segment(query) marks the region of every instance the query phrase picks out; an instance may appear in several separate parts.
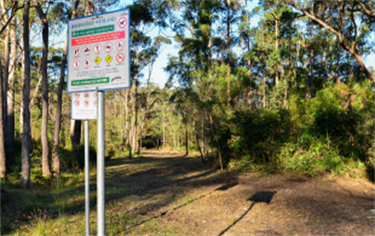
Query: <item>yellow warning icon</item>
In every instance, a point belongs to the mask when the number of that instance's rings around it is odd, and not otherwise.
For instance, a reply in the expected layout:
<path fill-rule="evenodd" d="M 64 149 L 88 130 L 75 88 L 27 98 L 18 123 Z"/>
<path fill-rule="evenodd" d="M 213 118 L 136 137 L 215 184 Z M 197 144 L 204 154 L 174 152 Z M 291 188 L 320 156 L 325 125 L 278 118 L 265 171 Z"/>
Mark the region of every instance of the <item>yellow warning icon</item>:
<path fill-rule="evenodd" d="M 95 63 L 98 64 L 102 61 L 101 60 L 98 55 L 94 60 Z"/>
<path fill-rule="evenodd" d="M 107 55 L 105 59 L 107 62 L 108 63 L 110 63 L 111 62 L 113 58 L 109 55 Z"/>

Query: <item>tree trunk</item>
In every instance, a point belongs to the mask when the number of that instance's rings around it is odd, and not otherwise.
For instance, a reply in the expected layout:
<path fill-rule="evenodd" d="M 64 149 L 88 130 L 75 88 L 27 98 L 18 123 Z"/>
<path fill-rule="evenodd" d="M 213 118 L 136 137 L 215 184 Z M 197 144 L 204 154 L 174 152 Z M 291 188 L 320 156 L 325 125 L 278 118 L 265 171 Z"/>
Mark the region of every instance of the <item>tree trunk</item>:
<path fill-rule="evenodd" d="M 52 170 L 57 174 L 59 174 L 60 170 L 60 161 L 58 153 L 59 141 L 59 137 L 61 122 L 62 99 L 62 94 L 65 81 L 65 67 L 67 59 L 67 47 L 68 41 L 67 36 L 66 34 L 64 50 L 62 59 L 62 63 L 60 69 L 60 78 L 58 88 L 57 101 L 57 105 L 55 123 L 54 136 L 52 152 Z"/>
<path fill-rule="evenodd" d="M 201 148 L 199 142 L 200 141 L 199 138 L 198 132 L 196 132 L 196 140 L 197 144 L 201 157 L 201 162 L 204 163 L 204 156 Z"/>
<path fill-rule="evenodd" d="M 80 162 L 81 154 L 81 149 L 79 145 L 80 145 L 81 137 L 81 133 L 82 121 L 80 120 L 71 120 L 70 132 L 70 136 L 72 145 L 72 154 L 73 158 L 77 163 L 79 166 L 79 168 L 82 168 L 82 163 Z"/>
<path fill-rule="evenodd" d="M 315 97 L 314 78 L 313 70 L 314 60 L 314 50 L 313 45 L 311 45 L 310 54 L 310 97 L 313 98 Z"/>
<path fill-rule="evenodd" d="M 16 33 L 16 22 L 14 17 L 10 26 L 11 28 L 10 36 L 11 38 L 11 53 L 10 68 L 11 70 L 9 76 L 7 98 L 7 140 L 8 141 L 7 146 L 8 157 L 12 158 L 9 159 L 10 163 L 15 163 L 14 146 L 15 123 L 14 114 L 14 87 L 15 73 L 17 61 L 17 49 L 16 44 L 17 40 Z"/>
<path fill-rule="evenodd" d="M 135 118 L 134 127 L 135 129 L 134 134 L 134 139 L 135 141 L 137 137 L 138 139 L 138 100 L 137 96 L 138 92 L 138 80 L 136 77 L 135 84 L 135 91 L 134 95 L 135 99 Z M 135 145 L 136 145 L 134 141 L 134 152 L 135 150 Z"/>
<path fill-rule="evenodd" d="M 223 163 L 221 151 L 221 146 L 219 142 L 219 140 L 217 136 L 215 127 L 214 126 L 212 117 L 211 114 L 209 117 L 209 121 L 215 138 L 215 140 L 217 143 L 218 149 L 219 159 L 221 171 L 223 171 Z M 207 115 L 207 112 L 206 113 Z"/>
<path fill-rule="evenodd" d="M 42 23 L 43 28 L 42 32 L 43 44 L 43 51 L 41 68 L 42 76 L 42 125 L 41 130 L 42 152 L 42 171 L 45 176 L 50 176 L 51 174 L 49 163 L 49 146 L 48 141 L 49 143 L 48 136 L 48 76 L 47 72 L 48 60 L 48 51 L 49 29 L 48 21 L 46 15 L 43 11 L 42 8 L 37 0 L 34 0 L 34 4 L 39 17 Z"/>
<path fill-rule="evenodd" d="M 278 20 L 275 16 L 275 51 L 277 52 L 279 47 L 279 43 L 278 39 L 279 35 L 279 29 Z M 278 87 L 279 81 L 279 63 L 276 64 L 275 79 L 275 87 Z"/>
<path fill-rule="evenodd" d="M 227 65 L 228 69 L 227 74 L 227 106 L 230 106 L 231 97 L 230 96 L 230 46 L 231 48 L 230 41 L 230 23 L 231 19 L 230 8 L 230 0 L 227 0 L 228 9 L 227 10 Z"/>
<path fill-rule="evenodd" d="M 23 109 L 23 119 L 22 152 L 22 167 L 21 186 L 24 188 L 30 188 L 30 158 L 29 151 L 30 143 L 29 145 L 30 127 L 30 110 L 28 109 L 29 105 L 30 89 L 30 59 L 29 36 L 29 20 L 30 0 L 25 0 L 24 6 L 23 21 L 23 37 L 24 59 L 24 68 L 23 95 L 23 102 L 25 109 Z"/>
<path fill-rule="evenodd" d="M 185 155 L 187 156 L 189 154 L 188 145 L 188 132 L 187 125 L 187 121 L 186 117 L 182 111 L 181 114 L 182 115 L 185 128 L 185 143 L 186 151 Z"/>
<path fill-rule="evenodd" d="M 343 49 L 349 52 L 356 59 L 362 70 L 368 79 L 369 79 L 373 82 L 375 82 L 375 76 L 370 72 L 368 70 L 363 62 L 362 53 L 357 51 L 353 48 L 359 47 L 358 46 L 354 40 L 353 41 L 347 38 L 348 43 L 345 41 L 343 37 L 342 32 L 338 31 L 333 27 L 324 22 L 323 20 L 316 17 L 316 15 L 310 13 L 306 10 L 300 7 L 293 2 L 291 1 L 287 1 L 287 3 L 303 13 L 304 15 L 308 17 L 316 23 L 323 27 L 327 30 L 333 33 L 337 38 L 341 45 Z M 348 46 L 349 43 L 352 46 Z"/>
<path fill-rule="evenodd" d="M 165 114 L 163 111 L 163 116 L 162 120 L 163 124 L 162 123 L 163 129 L 163 149 L 165 149 Z"/>
<path fill-rule="evenodd" d="M 7 113 L 7 88 L 9 77 L 9 71 L 10 51 L 9 43 L 10 39 L 10 26 L 6 31 L 6 33 L 4 41 L 4 66 L 3 71 L 2 92 L 2 101 L 3 113 L 1 117 L 3 121 L 3 131 L 5 139 L 5 143 L 7 144 L 9 143 L 9 139 L 7 133 L 6 135 Z"/>
<path fill-rule="evenodd" d="M 0 119 L 0 178 L 2 179 L 6 178 L 6 158 L 4 140 L 4 124 L 3 120 L 4 119 Z M 3 88 L 2 90 L 3 84 L 3 79 L 1 67 L 1 59 L 0 62 L 0 117 L 2 118 L 3 116 L 3 92 Z"/>
<path fill-rule="evenodd" d="M 127 140 L 129 140 L 127 136 L 128 136 L 128 128 L 129 124 L 128 119 L 128 91 L 130 90 L 126 90 L 125 95 L 126 93 L 125 98 L 125 129 L 124 136 L 121 143 L 121 151 L 123 151 L 125 146 L 125 141 Z M 126 141 L 128 142 L 130 141 Z"/>
<path fill-rule="evenodd" d="M 142 147 L 142 136 L 143 126 L 143 122 L 139 125 L 141 126 L 140 129 L 139 139 L 138 154 L 141 155 Z"/>
<path fill-rule="evenodd" d="M 55 123 L 54 136 L 52 152 L 52 169 L 55 173 L 59 174 L 60 170 L 60 159 L 58 153 L 59 142 L 59 138 L 61 123 L 62 100 L 62 95 L 65 82 L 65 71 L 67 59 L 67 51 L 68 39 L 68 35 L 66 35 L 65 40 L 65 44 L 63 53 L 62 62 L 60 69 L 60 78 L 58 87 L 57 102 L 56 114 Z M 79 0 L 76 0 L 74 6 L 73 10 L 72 19 L 75 17 L 77 6 L 78 8 Z"/>

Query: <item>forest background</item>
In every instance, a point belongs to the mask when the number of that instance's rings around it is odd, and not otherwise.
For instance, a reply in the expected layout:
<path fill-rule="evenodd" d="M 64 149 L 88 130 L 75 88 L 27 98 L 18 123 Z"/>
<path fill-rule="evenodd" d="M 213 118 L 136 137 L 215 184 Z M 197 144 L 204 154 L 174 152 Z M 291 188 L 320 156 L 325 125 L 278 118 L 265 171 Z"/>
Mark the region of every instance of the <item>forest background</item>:
<path fill-rule="evenodd" d="M 18 1 L 0 0 L 0 86 L 0 177 L 4 180 L 13 179 L 27 189 L 32 182 L 42 182 L 63 173 L 83 170 L 83 122 L 70 119 L 70 96 L 65 89 L 66 63 L 66 25 L 68 20 L 77 17 L 105 12 L 109 9 L 129 8 L 131 12 L 131 89 L 106 91 L 106 160 L 119 156 L 131 158 L 142 153 L 143 148 L 195 151 L 201 160 L 219 168 L 245 172 L 279 173 L 290 172 L 313 176 L 329 173 L 334 175 L 348 173 L 352 176 L 374 178 L 375 157 L 374 110 L 374 65 L 364 62 L 364 57 L 374 53 L 375 2 L 358 0 L 340 1 L 297 1 L 287 0 L 259 1 L 257 6 L 249 11 L 246 0 L 179 1 L 175 0 L 135 1 L 126 6 L 120 0 L 97 1 L 93 0 L 57 1 Z M 178 48 L 178 54 L 165 61 L 165 71 L 170 77 L 163 88 L 152 83 L 152 70 L 163 48 L 173 42 Z M 96 137 L 96 121 L 90 121 L 90 141 L 91 159 L 95 163 Z M 259 23 L 255 26 L 250 23 L 255 17 Z M 161 33 L 156 36 L 150 32 L 155 29 Z M 35 41 L 42 35 L 42 44 Z M 50 43 L 52 37 L 61 41 Z"/>

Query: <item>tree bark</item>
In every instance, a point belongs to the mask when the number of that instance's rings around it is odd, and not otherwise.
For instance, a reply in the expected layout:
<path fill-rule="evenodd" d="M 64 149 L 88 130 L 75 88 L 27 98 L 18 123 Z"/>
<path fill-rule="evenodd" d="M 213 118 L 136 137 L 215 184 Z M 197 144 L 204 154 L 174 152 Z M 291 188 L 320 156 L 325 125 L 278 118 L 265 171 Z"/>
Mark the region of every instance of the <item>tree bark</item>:
<path fill-rule="evenodd" d="M 6 30 L 5 36 L 3 40 L 4 46 L 3 51 L 4 49 L 4 62 L 2 86 L 2 108 L 3 110 L 1 118 L 3 122 L 3 132 L 5 140 L 5 146 L 9 145 L 9 140 L 7 134 L 6 136 L 7 128 L 7 89 L 9 77 L 9 72 L 10 50 L 9 46 L 10 36 L 10 30 L 11 32 L 9 25 L 11 19 L 9 19 L 8 14 L 6 14 L 7 10 L 6 8 L 5 1 L 4 0 L 0 0 L 0 8 L 1 12 L 3 12 L 2 18 L 3 22 L 0 22 L 3 26 L 3 30 Z M 17 4 L 17 1 L 14 3 Z"/>
<path fill-rule="evenodd" d="M 230 40 L 230 23 L 231 19 L 230 8 L 230 0 L 227 0 L 228 9 L 227 10 L 227 69 L 228 67 L 227 76 L 227 105 L 229 108 L 231 99 L 230 94 L 230 47 L 231 49 Z"/>
<path fill-rule="evenodd" d="M 7 147 L 8 157 L 10 157 L 9 161 L 12 163 L 15 163 L 14 146 L 14 134 L 15 130 L 14 109 L 14 86 L 15 74 L 17 59 L 17 49 L 16 44 L 17 40 L 16 33 L 16 23 L 15 18 L 13 18 L 10 31 L 11 42 L 11 49 L 10 70 L 9 78 L 8 82 L 7 101 L 7 127 L 6 131 L 7 135 Z"/>
<path fill-rule="evenodd" d="M 128 137 L 128 129 L 129 125 L 128 118 L 128 91 L 130 90 L 126 90 L 125 95 L 125 131 L 121 144 L 121 151 L 125 150 L 124 149 L 126 140 L 129 140 Z M 126 141 L 128 142 L 130 141 Z"/>
<path fill-rule="evenodd" d="M 50 176 L 51 174 L 49 163 L 49 157 L 48 122 L 48 76 L 47 72 L 48 56 L 48 50 L 49 30 L 49 26 L 48 21 L 45 14 L 42 9 L 38 1 L 39 0 L 34 0 L 34 4 L 39 17 L 42 23 L 42 27 L 43 49 L 41 69 L 42 75 L 42 125 L 41 130 L 42 152 L 42 169 L 43 175 Z"/>
<path fill-rule="evenodd" d="M 10 28 L 8 28 L 6 32 L 5 38 L 3 42 L 4 42 L 4 66 L 3 71 L 2 92 L 2 101 L 3 113 L 1 117 L 3 121 L 3 131 L 5 139 L 5 143 L 8 144 L 8 138 L 6 133 L 7 115 L 7 88 L 9 77 L 9 71 L 10 51 L 9 43 L 10 39 Z"/>
<path fill-rule="evenodd" d="M 4 140 L 4 124 L 3 119 L 0 119 L 0 178 L 4 179 L 5 177 L 6 179 L 6 158 Z M 4 113 L 3 104 L 3 79 L 1 67 L 1 59 L 0 62 L 0 117 L 3 117 L 3 111 Z"/>
<path fill-rule="evenodd" d="M 315 93 L 314 80 L 313 68 L 314 62 L 314 47 L 315 46 L 311 45 L 310 54 L 310 97 L 313 98 L 315 97 Z"/>
<path fill-rule="evenodd" d="M 80 120 L 71 120 L 70 132 L 70 136 L 72 145 L 72 156 L 75 161 L 76 161 L 80 168 L 82 167 L 80 162 L 81 152 L 80 144 L 81 138 L 81 126 L 82 121 Z"/>
<path fill-rule="evenodd" d="M 29 20 L 30 0 L 25 0 L 25 7 L 23 15 L 23 35 L 24 57 L 24 70 L 23 93 L 23 102 L 25 109 L 23 109 L 23 124 L 22 147 L 22 167 L 21 186 L 24 188 L 30 188 L 30 158 L 29 151 L 30 143 L 29 145 L 30 127 L 30 110 L 28 109 L 29 105 L 30 89 L 30 59 L 29 36 Z"/>
<path fill-rule="evenodd" d="M 196 140 L 197 144 L 201 157 L 201 162 L 204 163 L 204 156 L 202 151 L 202 147 L 201 149 L 199 142 L 200 140 L 199 139 L 199 135 L 197 131 L 196 134 Z"/>
<path fill-rule="evenodd" d="M 183 113 L 185 112 L 181 112 L 181 116 L 182 115 L 185 128 L 185 143 L 186 151 L 185 155 L 186 157 L 189 153 L 188 146 L 188 134 L 187 123 L 187 119 L 185 114 Z"/>

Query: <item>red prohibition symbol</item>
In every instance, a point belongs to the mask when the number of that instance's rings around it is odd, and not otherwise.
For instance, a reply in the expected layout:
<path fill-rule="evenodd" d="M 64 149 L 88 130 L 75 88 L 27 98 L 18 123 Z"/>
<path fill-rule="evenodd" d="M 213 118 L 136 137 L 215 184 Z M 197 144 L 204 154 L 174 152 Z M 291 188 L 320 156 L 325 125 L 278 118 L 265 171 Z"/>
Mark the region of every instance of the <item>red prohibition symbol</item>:
<path fill-rule="evenodd" d="M 93 49 L 95 53 L 98 53 L 96 54 L 100 53 L 101 49 L 102 51 L 102 46 L 100 44 L 96 44 Z"/>
<path fill-rule="evenodd" d="M 112 49 L 113 48 L 112 43 L 109 42 L 105 44 L 105 50 L 106 52 L 110 52 Z"/>
<path fill-rule="evenodd" d="M 84 60 L 83 63 L 83 64 L 85 68 L 89 68 L 91 64 L 91 62 L 88 58 Z"/>
<path fill-rule="evenodd" d="M 89 92 L 85 92 L 83 96 L 86 98 L 89 98 Z"/>
<path fill-rule="evenodd" d="M 121 40 L 119 40 L 116 44 L 116 46 L 118 50 L 122 50 L 124 47 L 124 42 Z"/>
<path fill-rule="evenodd" d="M 89 106 L 89 102 L 90 101 L 86 100 L 82 103 L 87 107 Z"/>
<path fill-rule="evenodd" d="M 73 55 L 76 57 L 78 57 L 80 53 L 80 49 L 81 48 L 77 47 L 73 49 Z"/>
<path fill-rule="evenodd" d="M 73 64 L 74 69 L 78 69 L 80 65 L 80 63 L 78 59 L 74 61 Z"/>
<path fill-rule="evenodd" d="M 126 56 L 122 53 L 118 53 L 116 57 L 116 59 L 118 63 L 122 63 L 124 61 L 125 57 Z"/>
<path fill-rule="evenodd" d="M 118 21 L 117 23 L 119 28 L 125 28 L 127 25 L 127 19 L 125 17 L 121 17 Z"/>
<path fill-rule="evenodd" d="M 97 106 L 97 102 L 96 99 L 93 103 L 95 107 Z"/>
<path fill-rule="evenodd" d="M 77 100 L 80 96 L 80 93 L 74 93 L 74 96 Z"/>
<path fill-rule="evenodd" d="M 93 95 L 95 99 L 97 96 L 97 92 L 93 92 L 95 93 Z"/>
<path fill-rule="evenodd" d="M 79 100 L 75 100 L 74 103 L 75 106 L 79 106 L 80 105 L 80 101 Z"/>
<path fill-rule="evenodd" d="M 83 50 L 83 51 L 85 55 L 89 55 L 91 51 L 91 50 L 90 46 L 85 46 Z"/>

